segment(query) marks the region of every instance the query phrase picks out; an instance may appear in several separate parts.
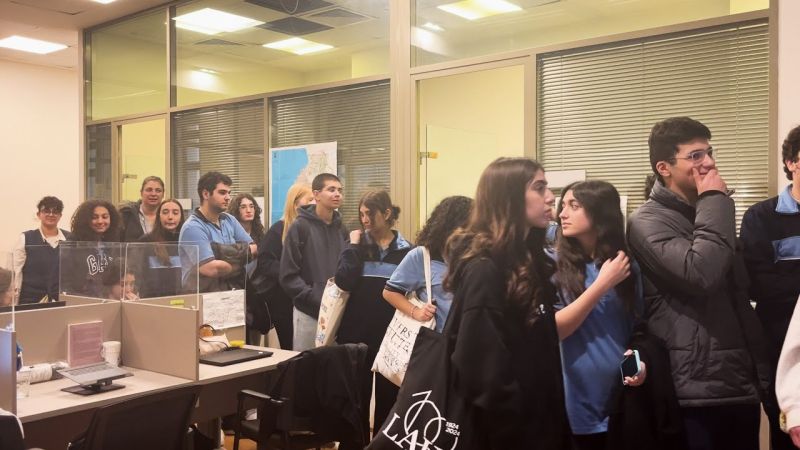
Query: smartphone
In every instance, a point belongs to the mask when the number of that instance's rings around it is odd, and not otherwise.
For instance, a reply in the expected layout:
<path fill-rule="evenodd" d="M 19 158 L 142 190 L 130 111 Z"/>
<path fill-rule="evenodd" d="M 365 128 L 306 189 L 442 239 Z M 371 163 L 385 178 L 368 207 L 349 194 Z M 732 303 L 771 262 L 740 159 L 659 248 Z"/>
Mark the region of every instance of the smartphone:
<path fill-rule="evenodd" d="M 623 381 L 625 377 L 633 377 L 639 374 L 641 369 L 639 354 L 637 350 L 633 350 L 631 355 L 625 356 L 620 365 L 621 374 L 623 379 Z"/>

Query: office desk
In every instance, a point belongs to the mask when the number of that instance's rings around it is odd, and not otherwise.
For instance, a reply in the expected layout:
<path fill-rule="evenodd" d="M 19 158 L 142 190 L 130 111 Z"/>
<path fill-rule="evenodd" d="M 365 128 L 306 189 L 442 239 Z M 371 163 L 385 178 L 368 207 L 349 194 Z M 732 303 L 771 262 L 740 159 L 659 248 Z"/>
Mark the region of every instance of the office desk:
<path fill-rule="evenodd" d="M 26 447 L 40 447 L 46 449 L 64 449 L 69 441 L 88 428 L 95 408 L 136 396 L 153 394 L 192 383 L 191 380 L 184 379 L 138 369 L 126 368 L 133 376 L 117 380 L 113 383 L 124 385 L 123 389 L 87 396 L 82 396 L 61 391 L 61 388 L 75 386 L 75 383 L 67 379 L 61 379 L 30 385 L 30 397 L 18 400 L 18 416 L 23 423 Z"/>
<path fill-rule="evenodd" d="M 245 389 L 264 391 L 270 371 L 274 370 L 280 362 L 285 361 L 298 354 L 298 352 L 270 348 L 274 355 L 266 358 L 220 367 L 203 364 L 199 364 L 199 379 L 197 383 L 203 386 L 200 395 L 199 404 L 193 414 L 193 421 L 201 422 L 236 413 L 238 391 Z M 261 347 L 245 346 L 246 348 L 261 349 Z"/>
<path fill-rule="evenodd" d="M 297 352 L 274 349 L 268 349 L 274 353 L 271 357 L 220 367 L 199 364 L 200 381 L 193 381 L 138 369 L 126 368 L 135 375 L 114 381 L 126 388 L 90 396 L 81 396 L 64 392 L 59 389 L 76 385 L 71 380 L 61 379 L 32 385 L 29 398 L 18 400 L 18 415 L 23 423 L 26 447 L 40 447 L 46 449 L 64 449 L 69 441 L 87 429 L 96 408 L 135 396 L 150 395 L 190 384 L 198 384 L 202 386 L 197 407 L 193 413 L 192 421 L 205 422 L 236 412 L 236 393 L 242 389 L 264 390 L 267 380 L 267 373 L 275 369 L 279 363 L 293 357 Z"/>

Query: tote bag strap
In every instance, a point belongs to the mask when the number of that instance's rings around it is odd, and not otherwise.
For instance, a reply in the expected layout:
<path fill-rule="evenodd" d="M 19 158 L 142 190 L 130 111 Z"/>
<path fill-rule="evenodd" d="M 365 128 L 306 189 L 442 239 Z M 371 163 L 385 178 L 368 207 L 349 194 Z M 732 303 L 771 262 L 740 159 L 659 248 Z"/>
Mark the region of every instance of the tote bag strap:
<path fill-rule="evenodd" d="M 432 286 L 431 275 L 431 261 L 430 254 L 427 248 L 423 246 L 422 249 L 424 264 L 424 271 L 426 286 L 426 291 L 428 302 L 429 304 L 433 301 L 431 284 Z"/>

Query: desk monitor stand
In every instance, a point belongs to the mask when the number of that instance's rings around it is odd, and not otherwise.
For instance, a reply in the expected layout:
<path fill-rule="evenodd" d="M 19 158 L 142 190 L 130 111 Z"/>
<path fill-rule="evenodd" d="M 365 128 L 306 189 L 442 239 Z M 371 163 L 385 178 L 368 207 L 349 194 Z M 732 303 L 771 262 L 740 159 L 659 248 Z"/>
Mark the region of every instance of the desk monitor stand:
<path fill-rule="evenodd" d="M 75 394 L 86 396 L 102 393 L 124 388 L 126 386 L 119 384 L 113 384 L 111 380 L 105 380 L 98 383 L 90 385 L 79 385 L 60 389 L 63 390 L 62 391 Z"/>

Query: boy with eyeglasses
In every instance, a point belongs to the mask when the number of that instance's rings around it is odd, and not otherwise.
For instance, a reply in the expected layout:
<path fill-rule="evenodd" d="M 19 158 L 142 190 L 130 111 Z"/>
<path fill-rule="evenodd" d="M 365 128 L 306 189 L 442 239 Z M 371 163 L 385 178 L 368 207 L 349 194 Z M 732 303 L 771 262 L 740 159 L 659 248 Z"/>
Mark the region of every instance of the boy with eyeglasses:
<path fill-rule="evenodd" d="M 54 301 L 58 300 L 59 268 L 59 243 L 66 240 L 70 233 L 57 227 L 61 218 L 64 206 L 61 200 L 53 196 L 46 196 L 39 201 L 36 215 L 40 222 L 39 228 L 23 232 L 18 240 L 13 253 L 13 265 L 15 273 L 15 291 L 18 295 L 20 304 L 44 301 Z"/>
<path fill-rule="evenodd" d="M 756 449 L 759 444 L 760 402 L 768 382 L 768 367 L 764 359 L 765 347 L 761 327 L 747 298 L 747 275 L 741 255 L 736 249 L 735 206 L 724 181 L 717 170 L 710 141 L 711 133 L 705 125 L 688 117 L 675 117 L 655 124 L 649 138 L 650 162 L 656 180 L 648 200 L 631 217 L 628 228 L 628 237 L 631 250 L 642 270 L 646 303 L 645 317 L 649 330 L 665 347 L 669 354 L 673 382 L 681 410 L 688 449 Z"/>
<path fill-rule="evenodd" d="M 772 450 L 795 449 L 789 436 L 781 432 L 779 426 L 779 409 L 775 395 L 774 382 L 779 358 L 800 291 L 800 162 L 798 156 L 800 149 L 800 125 L 789 132 L 782 146 L 782 157 L 785 175 L 792 183 L 777 196 L 752 205 L 744 215 L 740 233 L 744 256 L 751 282 L 749 297 L 757 303 L 756 312 L 763 326 L 770 350 L 769 357 L 772 371 L 769 395 L 764 403 L 766 413 L 769 417 Z M 800 413 L 794 411 L 787 416 L 791 422 L 786 424 L 794 439 L 800 442 Z"/>

